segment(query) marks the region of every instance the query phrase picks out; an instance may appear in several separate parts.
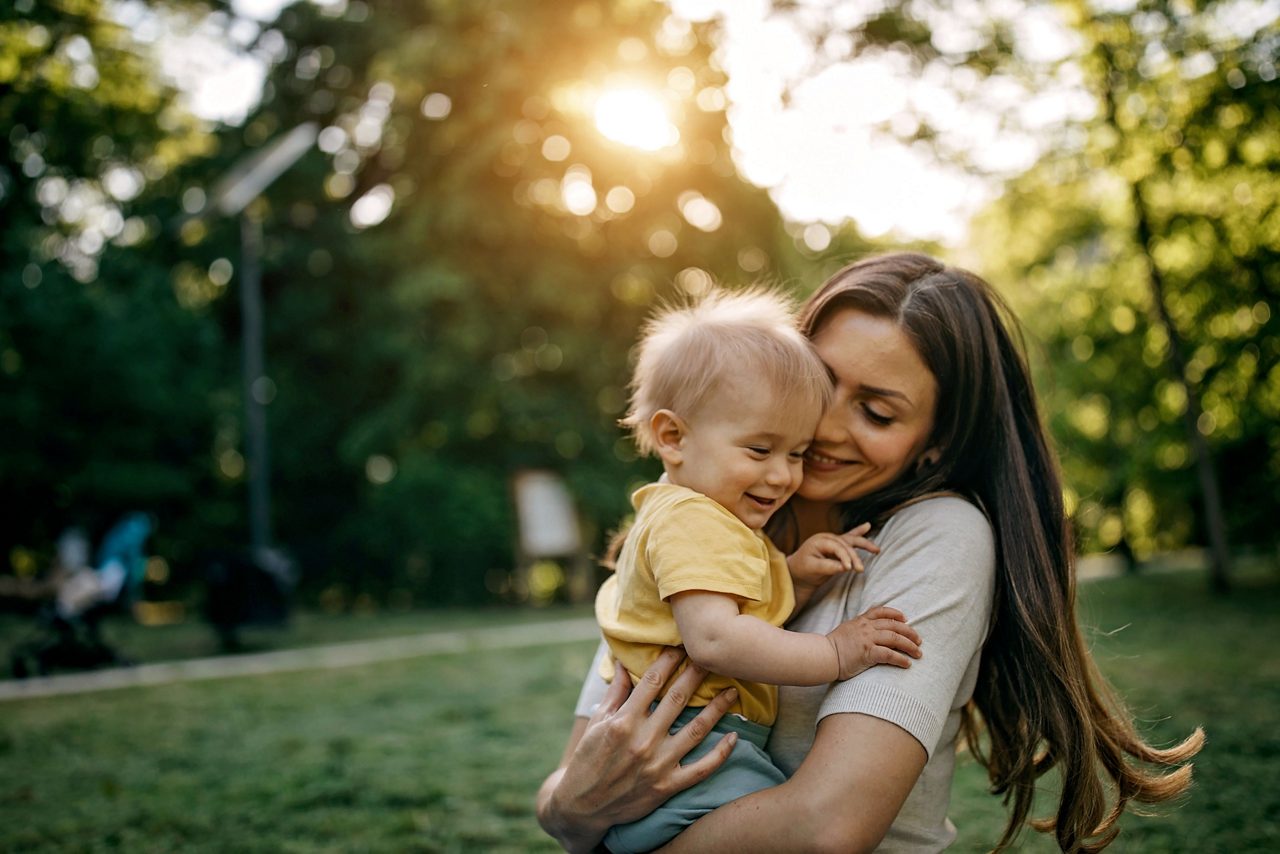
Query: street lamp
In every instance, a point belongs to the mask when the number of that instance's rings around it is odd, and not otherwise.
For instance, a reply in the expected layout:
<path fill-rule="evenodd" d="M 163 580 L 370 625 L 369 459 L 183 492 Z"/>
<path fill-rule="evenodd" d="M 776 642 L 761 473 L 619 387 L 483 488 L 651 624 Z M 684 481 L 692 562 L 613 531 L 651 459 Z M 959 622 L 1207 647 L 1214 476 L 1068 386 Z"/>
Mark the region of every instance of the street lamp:
<path fill-rule="evenodd" d="M 240 285 L 242 316 L 242 375 L 245 411 L 246 454 L 248 467 L 250 541 L 254 555 L 260 555 L 271 546 L 268 446 L 264 398 L 263 316 L 261 290 L 262 223 L 249 204 L 313 147 L 318 135 L 318 124 L 310 122 L 300 125 L 239 161 L 214 184 L 207 203 L 195 216 L 202 219 L 215 215 L 240 217 L 241 261 Z"/>

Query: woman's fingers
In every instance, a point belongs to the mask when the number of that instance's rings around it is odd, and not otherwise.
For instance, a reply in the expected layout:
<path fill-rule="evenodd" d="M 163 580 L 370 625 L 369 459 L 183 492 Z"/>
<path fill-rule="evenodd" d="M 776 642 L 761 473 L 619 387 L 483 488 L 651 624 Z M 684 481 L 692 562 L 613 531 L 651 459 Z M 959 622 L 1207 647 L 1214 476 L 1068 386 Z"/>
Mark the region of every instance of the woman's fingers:
<path fill-rule="evenodd" d="M 709 734 L 722 717 L 726 714 L 738 697 L 738 690 L 732 687 L 719 692 L 716 696 L 698 715 L 683 726 L 679 732 L 680 739 L 686 743 L 680 753 L 681 757 L 698 744 Z"/>
<path fill-rule="evenodd" d="M 729 688 L 719 693 L 696 717 L 685 724 L 671 741 L 671 747 L 679 753 L 674 758 L 677 763 L 691 750 L 703 741 L 739 696 L 736 688 Z M 671 780 L 677 791 L 709 777 L 729 756 L 737 739 L 737 733 L 728 733 L 705 755 L 687 765 L 680 765 Z"/>
<path fill-rule="evenodd" d="M 670 685 L 650 717 L 650 724 L 664 733 L 669 730 L 679 715 L 685 708 L 707 675 L 706 671 L 691 662 Z M 681 649 L 680 658 L 685 657 Z"/>
<path fill-rule="evenodd" d="M 615 677 L 610 683 L 602 699 L 593 712 L 591 720 L 595 720 L 617 711 L 624 703 L 631 692 L 631 682 L 628 672 L 620 663 L 615 660 Z"/>
<path fill-rule="evenodd" d="M 659 692 L 684 657 L 683 649 L 670 647 L 663 650 L 653 664 L 644 673 L 632 689 L 626 705 L 632 708 L 637 708 L 643 713 L 647 713 L 650 707 L 658 698 Z M 627 671 L 619 666 L 618 671 L 624 675 Z"/>

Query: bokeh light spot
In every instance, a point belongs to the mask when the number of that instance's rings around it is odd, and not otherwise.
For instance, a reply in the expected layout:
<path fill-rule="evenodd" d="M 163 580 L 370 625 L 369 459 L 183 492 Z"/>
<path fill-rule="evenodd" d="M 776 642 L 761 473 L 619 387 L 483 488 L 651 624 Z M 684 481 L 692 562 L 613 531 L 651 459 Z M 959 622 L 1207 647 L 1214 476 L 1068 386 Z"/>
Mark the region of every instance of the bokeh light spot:
<path fill-rule="evenodd" d="M 567 159 L 571 151 L 571 145 L 568 139 L 560 135 L 551 135 L 544 140 L 541 151 L 544 158 L 553 162 L 559 162 Z"/>
<path fill-rule="evenodd" d="M 444 119 L 450 114 L 452 107 L 452 102 L 449 96 L 439 92 L 434 92 L 427 95 L 421 103 L 421 111 L 424 117 L 436 121 Z"/>

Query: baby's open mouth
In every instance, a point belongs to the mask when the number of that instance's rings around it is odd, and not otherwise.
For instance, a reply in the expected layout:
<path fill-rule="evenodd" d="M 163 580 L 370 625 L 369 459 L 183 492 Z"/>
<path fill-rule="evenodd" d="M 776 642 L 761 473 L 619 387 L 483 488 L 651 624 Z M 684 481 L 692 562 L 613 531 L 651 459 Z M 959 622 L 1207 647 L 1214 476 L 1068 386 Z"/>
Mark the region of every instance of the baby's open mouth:
<path fill-rule="evenodd" d="M 766 498 L 750 494 L 746 494 L 747 499 L 748 498 L 762 507 L 768 508 L 774 506 L 777 502 L 777 498 Z"/>

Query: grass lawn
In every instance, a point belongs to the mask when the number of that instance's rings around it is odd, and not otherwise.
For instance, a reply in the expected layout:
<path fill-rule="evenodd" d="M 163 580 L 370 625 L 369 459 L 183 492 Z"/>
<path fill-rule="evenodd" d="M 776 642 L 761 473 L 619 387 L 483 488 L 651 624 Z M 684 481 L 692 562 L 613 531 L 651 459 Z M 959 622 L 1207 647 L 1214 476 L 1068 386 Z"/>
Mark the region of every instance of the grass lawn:
<path fill-rule="evenodd" d="M 0 704 L 0 851 L 554 851 L 532 818 L 532 794 L 559 754 L 577 687 L 592 652 L 590 643 L 429 658 L 359 668 L 136 689 Z M 1128 817 L 1116 851 L 1280 851 L 1280 788 L 1275 785 L 1276 757 L 1280 752 L 1280 580 L 1273 575 L 1248 578 L 1226 599 L 1209 598 L 1201 575 L 1171 574 L 1091 583 L 1082 590 L 1083 610 L 1098 658 L 1156 741 L 1170 741 L 1203 722 L 1210 740 L 1197 765 L 1197 785 L 1187 802 L 1155 819 Z M 985 793 L 980 769 L 966 761 L 958 774 L 951 813 L 961 832 L 955 851 L 984 851 L 997 837 L 1003 821 L 1000 802 Z M 467 614 L 468 625 L 509 622 L 515 615 Z M 1020 850 L 1052 850 L 1029 832 Z"/>

